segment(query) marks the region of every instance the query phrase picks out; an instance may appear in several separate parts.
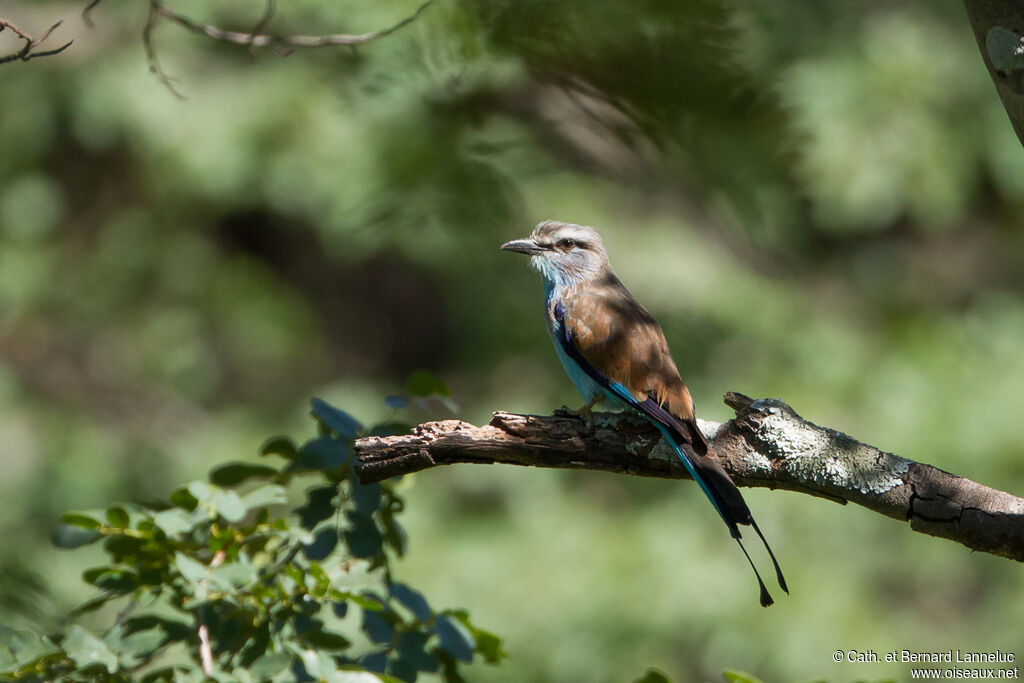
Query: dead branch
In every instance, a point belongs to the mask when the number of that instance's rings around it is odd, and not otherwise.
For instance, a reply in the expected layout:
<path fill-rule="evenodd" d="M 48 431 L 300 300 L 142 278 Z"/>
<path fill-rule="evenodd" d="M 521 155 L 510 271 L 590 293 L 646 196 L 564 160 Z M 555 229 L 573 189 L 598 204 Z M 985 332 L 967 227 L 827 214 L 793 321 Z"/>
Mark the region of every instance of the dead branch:
<path fill-rule="evenodd" d="M 717 457 L 739 486 L 793 490 L 841 503 L 852 502 L 895 519 L 909 522 L 912 530 L 955 541 L 973 549 L 1024 562 L 1024 499 L 877 449 L 839 432 L 805 421 L 780 399 L 753 399 L 730 392 L 724 399 L 736 412 L 736 418 L 723 424 L 702 422 L 701 429 L 712 438 Z M 688 478 L 686 471 L 655 428 L 636 415 L 597 413 L 592 427 L 575 417 L 521 415 L 496 411 L 489 425 L 478 427 L 455 419 L 418 425 L 409 435 L 359 438 L 355 446 L 361 480 L 371 482 L 451 463 L 502 464 L 592 470 L 666 478 Z"/>
<path fill-rule="evenodd" d="M 435 0 L 426 0 L 410 15 L 390 27 L 362 34 L 285 35 L 273 34 L 260 32 L 266 27 L 273 12 L 273 5 L 269 3 L 262 18 L 252 32 L 231 31 L 209 24 L 200 23 L 168 7 L 160 0 L 150 0 L 150 4 L 159 15 L 193 32 L 216 40 L 249 47 L 306 48 L 315 48 L 335 46 L 356 46 L 366 44 L 395 32 L 417 19 Z"/>
<path fill-rule="evenodd" d="M 250 32 L 231 31 L 217 26 L 196 21 L 170 8 L 161 0 L 149 0 L 150 9 L 142 36 L 150 71 L 155 74 L 160 82 L 175 96 L 181 98 L 181 94 L 174 85 L 175 80 L 166 74 L 159 63 L 153 37 L 158 18 L 163 18 L 192 32 L 215 40 L 248 47 L 252 53 L 259 48 L 269 48 L 280 56 L 287 56 L 294 48 L 304 49 L 337 46 L 355 47 L 366 44 L 395 32 L 417 19 L 435 0 L 426 0 L 410 15 L 390 27 L 362 34 L 332 34 L 312 35 L 263 33 L 273 16 L 275 8 L 273 0 L 268 0 L 262 16 Z M 83 18 L 90 24 L 89 12 L 95 8 L 101 0 L 92 0 L 83 12 Z"/>
<path fill-rule="evenodd" d="M 27 62 L 35 58 L 55 55 L 61 53 L 72 44 L 73 40 L 69 41 L 61 46 L 51 50 L 36 50 L 38 46 L 48 39 L 52 32 L 61 25 L 63 21 L 58 21 L 48 28 L 39 38 L 35 38 L 5 19 L 0 18 L 0 32 L 8 29 L 24 42 L 23 48 L 11 54 L 0 56 L 0 64 L 15 61 Z"/>

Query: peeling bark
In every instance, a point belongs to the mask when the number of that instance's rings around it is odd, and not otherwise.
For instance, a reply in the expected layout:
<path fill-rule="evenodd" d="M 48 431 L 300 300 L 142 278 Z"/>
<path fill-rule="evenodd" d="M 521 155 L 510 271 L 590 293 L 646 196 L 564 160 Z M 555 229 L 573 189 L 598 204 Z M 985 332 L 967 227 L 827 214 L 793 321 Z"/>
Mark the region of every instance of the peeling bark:
<path fill-rule="evenodd" d="M 717 457 L 738 486 L 782 489 L 809 494 L 842 503 L 852 502 L 890 517 L 910 523 L 912 530 L 955 541 L 973 549 L 1024 562 L 1024 499 L 877 449 L 839 432 L 805 421 L 780 399 L 753 399 L 731 392 L 724 398 L 737 417 L 723 424 L 700 421 L 702 430 L 711 437 Z M 595 413 L 592 426 L 577 417 L 522 415 L 498 411 L 487 426 L 475 426 L 459 420 L 432 421 L 415 427 L 409 435 L 357 439 L 355 448 L 361 480 L 369 483 L 438 466 L 458 463 L 503 464 L 603 471 L 642 476 L 684 479 L 689 475 L 656 429 L 641 417 L 622 413 Z"/>

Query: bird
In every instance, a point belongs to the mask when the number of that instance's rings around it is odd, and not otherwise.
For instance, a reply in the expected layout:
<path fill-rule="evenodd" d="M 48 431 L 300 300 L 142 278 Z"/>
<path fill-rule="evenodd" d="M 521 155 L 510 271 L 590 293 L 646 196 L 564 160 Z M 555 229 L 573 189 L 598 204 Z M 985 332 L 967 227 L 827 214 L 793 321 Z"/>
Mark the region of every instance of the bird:
<path fill-rule="evenodd" d="M 544 284 L 546 328 L 566 373 L 585 400 L 583 408 L 563 411 L 590 420 L 593 407 L 602 401 L 609 408 L 639 413 L 659 430 L 718 513 L 741 548 L 756 577 L 760 592 L 760 604 L 766 608 L 774 602 L 742 540 L 739 526 L 751 526 L 769 553 L 780 588 L 789 593 L 780 565 L 734 482 L 712 456 L 714 451 L 697 425 L 691 394 L 681 378 L 661 327 L 615 275 L 599 232 L 593 227 L 551 220 L 540 222 L 528 238 L 512 240 L 501 245 L 500 249 L 530 256 L 531 265 L 540 271 Z"/>

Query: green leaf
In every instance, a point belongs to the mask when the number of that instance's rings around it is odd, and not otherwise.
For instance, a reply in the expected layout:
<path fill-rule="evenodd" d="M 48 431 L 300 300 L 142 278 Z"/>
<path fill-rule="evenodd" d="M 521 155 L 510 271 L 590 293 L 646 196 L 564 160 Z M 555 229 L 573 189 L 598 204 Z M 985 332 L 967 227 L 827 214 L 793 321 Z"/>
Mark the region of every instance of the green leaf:
<path fill-rule="evenodd" d="M 470 622 L 468 614 L 465 610 L 450 610 L 446 613 L 456 619 L 469 630 L 476 644 L 476 650 L 481 653 L 487 663 L 496 663 L 507 656 L 501 647 L 501 640 L 495 634 L 475 626 Z"/>
<path fill-rule="evenodd" d="M 212 583 L 222 590 L 228 592 L 251 583 L 257 579 L 257 568 L 247 561 L 237 561 L 223 564 L 210 572 L 210 578 Z"/>
<path fill-rule="evenodd" d="M 385 683 L 386 679 L 372 673 L 365 671 L 348 671 L 342 670 L 337 673 L 333 680 L 336 683 Z"/>
<path fill-rule="evenodd" d="M 331 650 L 338 651 L 346 649 L 352 644 L 348 639 L 338 633 L 320 628 L 321 629 L 314 629 L 302 635 L 302 639 L 311 646 L 319 650 Z"/>
<path fill-rule="evenodd" d="M 143 659 L 152 653 L 167 640 L 167 635 L 161 628 L 154 628 L 146 630 L 138 631 L 122 638 L 119 650 L 125 655 L 137 661 Z"/>
<path fill-rule="evenodd" d="M 445 615 L 438 615 L 433 629 L 439 637 L 441 647 L 451 655 L 454 659 L 468 663 L 472 661 L 475 646 L 472 637 L 466 628 L 459 622 Z"/>
<path fill-rule="evenodd" d="M 175 565 L 182 576 L 191 583 L 195 584 L 207 577 L 207 567 L 199 562 L 180 552 L 175 552 Z"/>
<path fill-rule="evenodd" d="M 15 630 L 0 625 L 0 641 L 11 653 L 18 666 L 24 666 L 48 654 L 59 652 L 58 648 L 46 638 L 27 630 Z"/>
<path fill-rule="evenodd" d="M 387 407 L 397 410 L 406 407 L 410 401 L 409 397 L 401 395 L 392 395 L 385 398 L 384 402 Z"/>
<path fill-rule="evenodd" d="M 61 643 L 62 648 L 78 667 L 83 668 L 96 664 L 101 664 L 107 669 L 108 673 L 114 673 L 118 668 L 118 661 L 116 656 L 103 641 L 77 625 L 71 625 Z"/>
<path fill-rule="evenodd" d="M 762 683 L 761 680 L 751 675 L 744 672 L 727 669 L 723 671 L 723 678 L 730 683 Z M 661 683 L 658 681 L 654 681 L 651 683 Z M 669 680 L 664 677 L 665 682 Z M 643 683 L 648 683 L 645 679 Z"/>
<path fill-rule="evenodd" d="M 124 508 L 117 506 L 107 509 L 106 516 L 109 526 L 122 529 L 130 527 L 130 519 L 128 513 Z"/>
<path fill-rule="evenodd" d="M 176 641 L 187 640 L 195 635 L 193 614 L 175 607 L 159 603 L 152 609 L 139 612 L 125 620 L 124 629 L 127 634 L 159 628 L 170 641 Z"/>
<path fill-rule="evenodd" d="M 101 593 L 81 603 L 72 610 L 69 615 L 73 617 L 93 611 L 105 605 L 110 600 L 120 596 L 109 595 Z"/>
<path fill-rule="evenodd" d="M 284 653 L 278 652 L 274 653 L 268 652 L 255 660 L 248 668 L 248 672 L 254 677 L 259 680 L 266 680 L 270 679 L 282 671 L 292 663 L 292 656 Z"/>
<path fill-rule="evenodd" d="M 311 402 L 313 415 L 322 423 L 345 439 L 354 439 L 363 426 L 357 420 L 347 413 L 318 398 L 312 398 Z"/>
<path fill-rule="evenodd" d="M 259 451 L 260 455 L 264 456 L 269 455 L 277 455 L 290 460 L 297 454 L 297 448 L 294 442 L 290 438 L 283 436 L 277 436 L 270 438 L 263 443 Z"/>
<path fill-rule="evenodd" d="M 390 644 L 393 638 L 395 630 L 394 626 L 383 613 L 368 611 L 363 612 L 362 628 L 373 642 L 386 644 Z"/>
<path fill-rule="evenodd" d="M 241 501 L 244 507 L 248 510 L 262 508 L 273 505 L 283 504 L 287 502 L 287 493 L 284 487 L 274 484 L 269 484 L 257 488 L 242 496 Z"/>
<path fill-rule="evenodd" d="M 83 581 L 102 589 L 118 593 L 126 593 L 135 589 L 139 584 L 138 576 L 132 571 L 121 567 L 109 566 L 102 566 L 89 569 L 83 572 Z"/>
<path fill-rule="evenodd" d="M 188 491 L 187 487 L 175 489 L 170 495 L 169 499 L 171 503 L 177 507 L 192 512 L 198 505 L 198 499 Z"/>
<path fill-rule="evenodd" d="M 370 517 L 353 510 L 347 510 L 346 515 L 350 523 L 350 528 L 344 532 L 345 541 L 352 555 L 359 558 L 368 558 L 376 556 L 381 552 L 383 539 L 375 523 Z"/>
<path fill-rule="evenodd" d="M 189 494 L 200 504 L 204 503 L 214 494 L 214 489 L 208 484 L 206 482 L 197 480 L 189 483 L 186 488 Z"/>
<path fill-rule="evenodd" d="M 56 527 L 51 535 L 51 541 L 57 547 L 63 549 L 72 549 L 93 543 L 101 537 L 100 531 L 93 529 L 87 529 L 80 526 L 61 523 Z"/>
<path fill-rule="evenodd" d="M 103 525 L 102 520 L 92 514 L 81 512 L 68 512 L 61 516 L 61 522 L 68 525 L 75 526 L 86 529 L 100 529 Z"/>
<path fill-rule="evenodd" d="M 448 397 L 452 396 L 449 388 L 439 377 L 427 370 L 421 369 L 410 374 L 407 380 L 407 390 L 410 395 L 417 397 L 425 397 L 437 395 Z"/>
<path fill-rule="evenodd" d="M 360 484 L 357 479 L 353 479 L 352 483 L 352 497 L 357 506 L 358 511 L 366 515 L 370 515 L 377 510 L 381 503 L 382 498 L 381 491 L 381 486 L 379 483 L 367 484 Z"/>
<path fill-rule="evenodd" d="M 411 667 L 413 674 L 408 680 L 415 679 L 415 673 L 420 671 L 433 672 L 438 670 L 439 666 L 438 660 L 424 648 L 431 634 L 427 632 L 417 631 L 407 631 L 401 634 L 396 650 L 400 661 L 406 663 Z M 392 671 L 397 675 L 398 671 Z"/>
<path fill-rule="evenodd" d="M 426 599 L 422 593 L 411 588 L 405 584 L 396 582 L 391 585 L 390 590 L 390 595 L 408 609 L 419 620 L 423 622 L 428 622 L 431 618 L 433 614 Z"/>
<path fill-rule="evenodd" d="M 305 546 L 303 552 L 306 558 L 312 561 L 320 561 L 327 558 L 334 550 L 338 542 L 338 534 L 336 529 L 332 526 L 322 529 L 316 534 L 312 543 Z"/>
<path fill-rule="evenodd" d="M 209 476 L 210 482 L 223 487 L 232 487 L 248 479 L 271 479 L 279 473 L 276 468 L 258 464 L 242 462 L 229 462 L 212 469 Z"/>
<path fill-rule="evenodd" d="M 191 514 L 185 510 L 180 508 L 172 508 L 155 513 L 152 517 L 154 524 L 168 536 L 173 537 L 188 531 L 193 527 L 193 523 Z"/>
<path fill-rule="evenodd" d="M 286 469 L 287 472 L 302 471 L 329 471 L 341 466 L 348 460 L 351 454 L 351 450 L 347 443 L 337 439 L 321 437 L 306 442 L 300 449 L 296 456 Z"/>
<path fill-rule="evenodd" d="M 243 503 L 241 497 L 235 492 L 231 490 L 215 489 L 209 499 L 209 506 L 229 522 L 238 522 L 245 518 L 247 512 L 247 508 Z"/>
<path fill-rule="evenodd" d="M 308 503 L 296 509 L 300 519 L 300 524 L 307 529 L 313 529 L 319 522 L 332 516 L 335 510 L 332 501 L 337 492 L 337 486 L 324 486 L 308 490 Z"/>
<path fill-rule="evenodd" d="M 635 680 L 634 683 L 671 683 L 671 682 L 667 675 L 656 669 L 650 668 L 643 677 Z"/>

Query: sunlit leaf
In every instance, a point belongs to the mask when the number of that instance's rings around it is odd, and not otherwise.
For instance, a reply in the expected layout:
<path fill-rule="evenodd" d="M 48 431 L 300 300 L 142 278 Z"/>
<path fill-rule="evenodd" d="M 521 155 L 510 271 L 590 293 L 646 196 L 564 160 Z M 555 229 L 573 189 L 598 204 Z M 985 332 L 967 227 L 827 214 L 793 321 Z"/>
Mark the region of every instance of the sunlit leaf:
<path fill-rule="evenodd" d="M 761 680 L 747 673 L 739 671 L 727 669 L 723 671 L 723 678 L 730 683 L 762 683 Z M 649 682 L 652 683 L 661 683 L 662 680 L 667 681 L 668 679 L 663 677 L 662 679 Z M 646 679 L 644 679 L 643 683 L 647 683 Z M 660 674 L 660 672 L 654 672 Z"/>
<path fill-rule="evenodd" d="M 247 510 L 251 510 L 268 506 L 282 504 L 287 502 L 287 492 L 283 487 L 275 484 L 268 484 L 260 487 L 249 492 L 242 496 L 241 500 L 243 505 Z"/>
<path fill-rule="evenodd" d="M 154 524 L 169 536 L 174 536 L 185 532 L 192 528 L 193 525 L 190 513 L 180 508 L 172 508 L 158 512 L 153 515 Z"/>
<path fill-rule="evenodd" d="M 49 653 L 59 652 L 58 648 L 46 638 L 26 630 L 16 630 L 0 625 L 0 641 L 11 653 L 17 665 L 22 666 L 35 661 Z"/>
<path fill-rule="evenodd" d="M 211 507 L 226 520 L 230 522 L 240 522 L 245 516 L 248 511 L 241 498 L 235 491 L 222 489 L 218 489 L 213 492 L 208 501 Z"/>
<path fill-rule="evenodd" d="M 118 660 L 116 654 L 110 650 L 107 644 L 78 625 L 71 625 L 60 644 L 62 648 L 78 667 L 84 668 L 98 663 L 104 666 L 110 674 L 118 669 Z"/>
<path fill-rule="evenodd" d="M 292 660 L 290 655 L 283 653 L 274 653 L 268 652 L 254 661 L 248 668 L 248 672 L 258 680 L 267 680 L 275 676 L 289 666 Z"/>
<path fill-rule="evenodd" d="M 199 562 L 178 551 L 175 555 L 175 564 L 181 574 L 185 579 L 194 584 L 199 582 L 207 577 L 207 567 Z"/>

